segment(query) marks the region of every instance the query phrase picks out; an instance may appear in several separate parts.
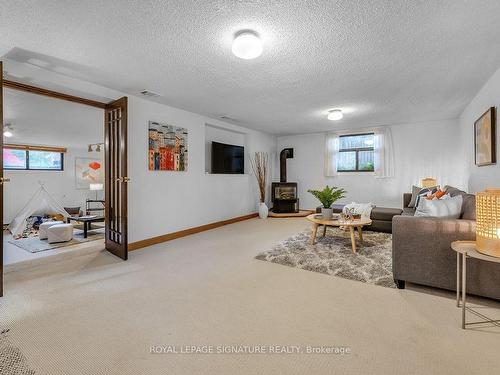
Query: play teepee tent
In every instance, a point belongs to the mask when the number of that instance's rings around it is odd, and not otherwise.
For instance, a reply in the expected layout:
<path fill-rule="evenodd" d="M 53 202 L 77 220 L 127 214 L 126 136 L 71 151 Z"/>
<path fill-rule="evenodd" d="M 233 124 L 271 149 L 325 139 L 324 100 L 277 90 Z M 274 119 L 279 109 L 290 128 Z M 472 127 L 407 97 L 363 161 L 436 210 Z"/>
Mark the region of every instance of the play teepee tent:
<path fill-rule="evenodd" d="M 62 206 L 54 199 L 50 195 L 42 183 L 40 183 L 40 187 L 26 205 L 9 225 L 8 228 L 14 237 L 21 235 L 25 229 L 27 224 L 27 219 L 35 214 L 57 213 L 62 215 L 66 218 L 68 214 Z"/>

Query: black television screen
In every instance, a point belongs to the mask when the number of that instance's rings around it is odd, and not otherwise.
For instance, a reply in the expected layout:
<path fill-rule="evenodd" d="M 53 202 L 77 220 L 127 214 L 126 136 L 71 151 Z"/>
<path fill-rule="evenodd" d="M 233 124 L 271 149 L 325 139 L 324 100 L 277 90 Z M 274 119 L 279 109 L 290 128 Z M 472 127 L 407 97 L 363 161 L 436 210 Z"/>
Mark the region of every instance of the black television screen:
<path fill-rule="evenodd" d="M 240 146 L 230 145 L 216 142 L 212 142 L 212 174 L 244 174 L 244 147 Z"/>

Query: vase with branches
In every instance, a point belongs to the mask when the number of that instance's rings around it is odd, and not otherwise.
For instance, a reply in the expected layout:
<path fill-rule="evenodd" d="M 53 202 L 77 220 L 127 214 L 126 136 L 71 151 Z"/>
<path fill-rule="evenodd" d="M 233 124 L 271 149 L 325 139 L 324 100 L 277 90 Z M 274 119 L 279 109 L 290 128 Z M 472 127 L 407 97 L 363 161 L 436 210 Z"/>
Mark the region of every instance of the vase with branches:
<path fill-rule="evenodd" d="M 323 207 L 322 208 L 322 214 L 323 218 L 328 219 L 332 219 L 332 209 L 331 207 L 334 202 L 340 199 L 345 197 L 346 190 L 341 188 L 333 187 L 329 187 L 328 185 L 322 190 L 308 190 L 308 192 L 315 196 L 321 203 Z"/>
<path fill-rule="evenodd" d="M 265 152 L 255 152 L 254 156 L 250 159 L 253 172 L 256 178 L 259 189 L 260 200 L 259 209 L 259 217 L 263 219 L 268 217 L 268 208 L 265 202 L 267 182 L 268 164 L 268 154 Z"/>

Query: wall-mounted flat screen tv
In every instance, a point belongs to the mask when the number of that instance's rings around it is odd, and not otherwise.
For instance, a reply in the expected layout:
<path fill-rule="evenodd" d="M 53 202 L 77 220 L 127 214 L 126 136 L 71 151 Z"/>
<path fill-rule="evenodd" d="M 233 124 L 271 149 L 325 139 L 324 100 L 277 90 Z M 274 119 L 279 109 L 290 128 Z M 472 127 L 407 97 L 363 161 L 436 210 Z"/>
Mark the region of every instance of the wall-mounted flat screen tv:
<path fill-rule="evenodd" d="M 212 165 L 211 163 L 212 174 L 244 174 L 244 147 L 240 146 L 225 144 L 216 142 L 212 142 Z"/>

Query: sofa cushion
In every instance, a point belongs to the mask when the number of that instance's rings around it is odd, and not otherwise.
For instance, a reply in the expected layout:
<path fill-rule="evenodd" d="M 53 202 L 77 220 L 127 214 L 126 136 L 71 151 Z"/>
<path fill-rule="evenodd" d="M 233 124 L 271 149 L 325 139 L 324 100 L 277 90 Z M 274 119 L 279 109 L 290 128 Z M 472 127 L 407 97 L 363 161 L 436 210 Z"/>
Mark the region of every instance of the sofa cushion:
<path fill-rule="evenodd" d="M 461 195 L 463 199 L 462 210 L 461 214 L 460 219 L 471 220 L 476 220 L 476 199 L 475 195 L 466 193 L 466 192 L 454 187 L 450 186 L 445 186 L 443 190 L 452 197 L 459 195 Z"/>
<path fill-rule="evenodd" d="M 471 194 L 465 194 L 461 196 L 463 197 L 463 199 L 461 219 L 470 220 L 476 220 L 476 199 L 475 195 Z"/>
<path fill-rule="evenodd" d="M 433 193 L 437 192 L 438 188 L 438 186 L 437 186 L 422 188 L 414 185 L 413 187 L 412 185 L 412 195 L 410 203 L 409 202 L 408 207 L 414 208 L 418 206 L 419 199 Z"/>
<path fill-rule="evenodd" d="M 408 207 L 404 207 L 403 209 L 402 216 L 414 216 L 415 212 L 415 208 Z"/>
<path fill-rule="evenodd" d="M 395 208 L 374 207 L 371 212 L 371 214 L 370 218 L 373 220 L 388 221 L 392 221 L 393 216 L 398 215 L 400 215 L 403 211 L 403 210 L 396 208 Z"/>
<path fill-rule="evenodd" d="M 412 187 L 411 199 L 409 205 L 408 203 L 408 207 L 412 208 L 416 206 L 415 205 L 417 198 L 419 192 L 420 192 L 421 189 L 422 188 L 414 185 Z"/>
<path fill-rule="evenodd" d="M 457 219 L 461 216 L 462 210 L 462 205 L 463 199 L 462 195 L 458 195 L 447 199 L 438 200 L 440 199 L 432 200 L 421 199 L 415 213 L 414 217 L 435 217 L 451 219 Z"/>
<path fill-rule="evenodd" d="M 454 187 L 446 185 L 443 189 L 444 191 L 452 197 L 459 195 L 467 194 L 466 192 Z"/>

